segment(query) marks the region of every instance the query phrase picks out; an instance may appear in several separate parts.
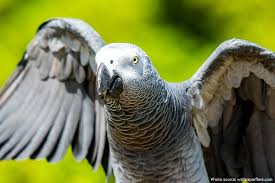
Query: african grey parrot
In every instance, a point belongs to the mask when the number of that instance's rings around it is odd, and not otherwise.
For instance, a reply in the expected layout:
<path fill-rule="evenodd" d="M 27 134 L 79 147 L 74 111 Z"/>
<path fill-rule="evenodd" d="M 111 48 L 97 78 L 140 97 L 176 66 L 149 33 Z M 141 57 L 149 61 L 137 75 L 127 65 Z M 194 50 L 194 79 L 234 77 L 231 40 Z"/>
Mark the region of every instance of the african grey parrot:
<path fill-rule="evenodd" d="M 61 160 L 70 144 L 77 161 L 87 158 L 95 169 L 101 162 L 107 175 L 113 170 L 117 183 L 135 182 L 209 182 L 210 177 L 252 177 L 275 178 L 275 88 L 275 54 L 253 43 L 236 39 L 226 41 L 219 46 L 190 80 L 178 83 L 170 83 L 161 79 L 146 53 L 135 45 L 124 43 L 105 44 L 98 34 L 88 24 L 76 19 L 57 18 L 49 20 L 40 26 L 36 36 L 30 43 L 16 69 L 0 93 L 0 159 L 46 158 L 50 162 Z"/>

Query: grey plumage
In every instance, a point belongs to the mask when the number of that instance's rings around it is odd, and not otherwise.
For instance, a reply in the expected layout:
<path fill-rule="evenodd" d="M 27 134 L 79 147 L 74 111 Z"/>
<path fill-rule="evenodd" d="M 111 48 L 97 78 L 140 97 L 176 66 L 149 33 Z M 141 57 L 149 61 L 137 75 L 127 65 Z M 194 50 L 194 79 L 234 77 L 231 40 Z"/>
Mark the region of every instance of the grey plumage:
<path fill-rule="evenodd" d="M 103 154 L 102 145 L 97 144 L 105 142 L 106 131 L 95 132 L 95 126 L 104 122 L 103 118 L 98 119 L 103 110 L 95 112 L 96 108 L 103 108 L 102 104 L 96 101 L 96 92 L 88 92 L 88 82 L 95 82 L 95 76 L 87 61 L 80 60 L 80 49 L 83 47 L 86 52 L 82 54 L 94 55 L 93 53 L 89 54 L 89 52 L 96 52 L 105 44 L 96 32 L 89 26 L 81 21 L 73 19 L 52 19 L 42 25 L 39 29 L 36 36 L 29 45 L 25 54 L 11 78 L 4 87 L 0 95 L 1 140 L 1 146 L 0 151 L 1 159 L 7 159 L 46 158 L 52 162 L 60 160 L 64 155 L 70 144 L 72 144 L 73 152 L 77 160 L 81 160 L 92 155 L 97 163 L 101 162 Z M 93 152 L 88 150 L 92 143 L 99 147 L 98 151 Z M 105 169 L 108 169 L 110 162 L 105 163 Z M 101 133 L 95 140 L 95 133 Z M 106 173 L 110 175 L 110 171 Z"/>
<path fill-rule="evenodd" d="M 97 168 L 101 162 L 108 176 L 111 171 L 111 163 L 117 182 L 209 182 L 208 177 L 266 177 L 275 178 L 274 143 L 275 125 L 274 121 L 275 77 L 275 54 L 253 43 L 235 39 L 227 41 L 220 45 L 190 80 L 179 83 L 170 83 L 161 79 L 146 53 L 135 45 L 123 43 L 117 43 L 104 46 L 104 42 L 94 30 L 82 21 L 71 19 L 54 19 L 46 22 L 40 26 L 37 35 L 27 48 L 22 60 L 0 94 L 0 159 L 46 158 L 52 162 L 60 160 L 71 143 L 75 159 L 80 160 L 87 158 L 93 167 Z"/>
<path fill-rule="evenodd" d="M 110 145 L 114 172 L 117 182 L 206 182 L 207 174 L 204 168 L 202 154 L 199 143 L 196 138 L 191 126 L 192 116 L 190 103 L 190 99 L 185 96 L 186 84 L 170 84 L 162 81 L 145 53 L 135 46 L 127 44 L 112 44 L 103 48 L 98 53 L 96 58 L 98 63 L 100 62 L 106 64 L 108 69 L 118 73 L 123 80 L 123 92 L 118 98 L 114 98 L 102 91 L 106 107 L 106 112 L 108 137 Z M 135 55 L 139 56 L 140 64 L 133 65 L 131 58 L 129 61 L 127 56 L 123 57 L 124 53 L 129 53 L 129 55 Z M 106 70 L 99 68 L 99 78 L 113 81 L 105 74 L 100 74 Z M 100 89 L 104 89 L 107 81 L 98 83 Z M 114 66 L 108 65 L 109 56 L 112 57 Z M 131 68 L 142 67 L 142 72 L 139 70 L 133 72 Z M 127 78 L 130 74 L 134 75 L 132 80 Z M 121 65 L 114 65 L 117 63 L 124 63 Z M 109 51 L 113 55 L 108 55 Z M 195 172 L 201 172 L 197 175 Z M 120 50 L 123 50 L 123 54 Z"/>
<path fill-rule="evenodd" d="M 236 39 L 232 39 L 221 44 L 194 76 L 190 80 L 191 84 L 187 91 L 193 99 L 193 114 L 201 119 L 200 121 L 194 121 L 198 136 L 201 142 L 206 146 L 204 154 L 205 163 L 210 177 L 220 176 L 233 177 L 265 177 L 274 178 L 274 158 L 269 154 L 273 152 L 274 142 L 274 122 L 272 116 L 268 116 L 269 111 L 274 111 L 274 107 L 270 106 L 272 101 L 269 96 L 273 95 L 273 87 L 275 87 L 274 62 L 275 54 L 253 43 Z M 216 113 L 217 118 L 211 118 Z"/>

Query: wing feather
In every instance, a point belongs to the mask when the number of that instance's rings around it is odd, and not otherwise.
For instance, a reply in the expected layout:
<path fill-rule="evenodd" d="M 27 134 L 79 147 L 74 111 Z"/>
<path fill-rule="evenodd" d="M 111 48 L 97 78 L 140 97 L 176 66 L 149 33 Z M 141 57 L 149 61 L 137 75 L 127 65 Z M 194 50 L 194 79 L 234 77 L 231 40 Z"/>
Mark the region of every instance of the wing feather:
<path fill-rule="evenodd" d="M 52 157 L 51 157 L 50 161 L 53 162 L 57 161 L 63 157 L 65 153 L 67 148 L 71 142 L 77 126 L 81 111 L 81 106 L 82 96 L 79 90 L 77 90 L 71 97 L 72 103 L 68 106 L 70 106 L 69 110 L 67 112 L 68 116 L 66 122 L 65 121 L 65 126 L 62 132 L 62 134 L 54 156 Z M 75 88 L 74 87 L 73 85 L 72 85 L 67 87 L 69 87 Z M 67 99 L 65 100 L 69 100 L 71 99 Z"/>
<path fill-rule="evenodd" d="M 50 131 L 48 135 L 47 134 L 47 138 L 45 141 L 43 146 L 40 151 L 37 155 L 37 158 L 49 157 L 52 156 L 53 152 L 57 145 L 63 130 L 65 124 L 66 118 L 66 112 L 67 112 L 66 108 L 68 105 L 70 101 L 64 99 L 63 104 L 59 110 L 59 112 L 57 118 Z M 64 97 L 66 97 L 65 95 Z M 67 97 L 66 99 L 68 99 Z"/>
<path fill-rule="evenodd" d="M 49 20 L 41 25 L 36 36 L 29 45 L 22 59 L 17 68 L 0 93 L 0 159 L 8 159 L 45 158 L 52 162 L 61 160 L 71 143 L 76 160 L 92 157 L 94 161 L 90 161 L 96 169 L 103 160 L 103 156 L 109 156 L 109 151 L 106 145 L 106 132 L 103 106 L 99 100 L 96 91 L 96 65 L 94 57 L 96 52 L 105 44 L 100 37 L 92 28 L 82 21 L 74 19 L 61 19 Z M 110 167 L 110 161 L 104 158 L 104 166 Z"/>
<path fill-rule="evenodd" d="M 199 140 L 205 148 L 205 160 L 209 176 L 222 175 L 226 177 L 244 177 L 248 176 L 274 178 L 275 162 L 273 157 L 275 144 L 275 108 L 274 104 L 275 94 L 275 54 L 253 43 L 236 39 L 232 39 L 221 44 L 195 74 L 190 80 L 190 84 L 187 92 L 191 97 L 193 108 L 193 121 Z"/>
<path fill-rule="evenodd" d="M 104 122 L 104 112 L 102 107 L 100 107 L 100 104 L 98 100 L 96 100 L 96 109 L 97 115 L 98 115 L 96 120 L 96 124 L 98 124 L 98 130 L 94 133 L 96 133 L 96 138 L 100 140 L 97 143 L 97 156 L 93 163 L 91 164 L 94 164 L 94 167 L 98 167 L 101 162 L 103 156 L 106 138 L 106 134 L 105 132 L 106 128 L 105 123 L 102 123 L 103 120 Z"/>
<path fill-rule="evenodd" d="M 90 145 L 93 135 L 94 131 L 94 127 L 93 125 L 95 121 L 95 115 L 94 104 L 90 101 L 88 97 L 85 97 L 83 101 L 82 108 L 82 113 L 81 118 L 79 124 L 77 133 L 73 143 L 73 152 L 77 160 L 80 160 L 84 158 L 87 153 L 89 149 L 88 148 Z M 82 115 L 85 114 L 87 115 Z"/>

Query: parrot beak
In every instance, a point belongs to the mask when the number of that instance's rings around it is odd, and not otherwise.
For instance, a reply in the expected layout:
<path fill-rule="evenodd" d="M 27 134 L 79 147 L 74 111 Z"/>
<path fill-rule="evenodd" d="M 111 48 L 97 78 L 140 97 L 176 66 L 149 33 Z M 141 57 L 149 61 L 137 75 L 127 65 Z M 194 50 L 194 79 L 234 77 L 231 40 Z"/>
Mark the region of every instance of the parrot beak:
<path fill-rule="evenodd" d="M 118 97 L 123 91 L 123 82 L 121 76 L 114 70 L 111 74 L 105 64 L 101 63 L 98 69 L 97 78 L 97 90 L 100 97 L 100 98 L 104 100 L 107 97 L 105 96 L 109 96 L 113 98 L 118 98 Z"/>

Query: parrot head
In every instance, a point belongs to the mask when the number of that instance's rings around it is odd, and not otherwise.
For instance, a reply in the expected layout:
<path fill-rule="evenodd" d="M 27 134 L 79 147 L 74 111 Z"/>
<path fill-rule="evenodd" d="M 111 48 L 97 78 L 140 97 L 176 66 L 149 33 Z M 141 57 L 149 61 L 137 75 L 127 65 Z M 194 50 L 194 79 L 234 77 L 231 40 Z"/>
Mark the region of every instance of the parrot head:
<path fill-rule="evenodd" d="M 112 43 L 101 48 L 96 55 L 96 62 L 98 66 L 97 75 L 97 91 L 99 95 L 104 101 L 113 100 L 117 100 L 130 102 L 134 103 L 144 99 L 153 88 L 154 86 L 153 84 L 154 80 L 158 78 L 158 75 L 146 53 L 140 48 L 132 44 L 124 43 Z"/>

